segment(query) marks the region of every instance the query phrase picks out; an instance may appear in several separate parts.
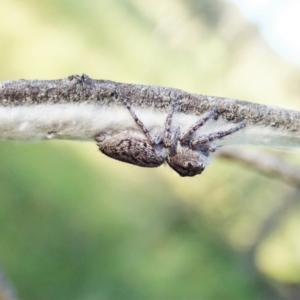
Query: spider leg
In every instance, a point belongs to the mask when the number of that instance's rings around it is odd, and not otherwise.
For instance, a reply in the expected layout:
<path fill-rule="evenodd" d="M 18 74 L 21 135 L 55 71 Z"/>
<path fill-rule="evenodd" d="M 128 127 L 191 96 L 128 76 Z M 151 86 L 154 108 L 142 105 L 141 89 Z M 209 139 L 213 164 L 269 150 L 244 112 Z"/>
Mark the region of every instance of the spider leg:
<path fill-rule="evenodd" d="M 176 103 L 173 103 L 171 109 L 171 110 L 166 119 L 164 129 L 163 141 L 164 147 L 169 148 L 169 155 L 174 155 L 176 151 L 177 142 L 179 138 L 180 134 L 180 129 L 178 125 L 174 130 L 174 125 L 172 128 L 172 120 L 175 110 Z"/>
<path fill-rule="evenodd" d="M 198 146 L 217 140 L 222 138 L 226 136 L 236 132 L 240 130 L 246 126 L 246 122 L 242 122 L 231 128 L 230 129 L 213 133 L 212 133 L 208 135 L 201 136 L 192 140 L 191 140 L 189 144 L 191 148 L 195 148 Z"/>
<path fill-rule="evenodd" d="M 127 108 L 134 120 L 136 124 L 141 130 L 144 134 L 151 145 L 154 145 L 155 143 L 151 136 L 150 132 L 149 131 L 142 121 L 139 119 L 131 107 L 128 103 L 126 99 L 122 99 L 124 104 L 125 104 Z"/>
<path fill-rule="evenodd" d="M 218 112 L 217 108 L 215 108 L 211 111 L 210 111 L 207 113 L 199 120 L 193 125 L 189 128 L 189 129 L 180 139 L 181 142 L 183 143 L 187 143 L 192 135 L 193 134 L 202 126 L 211 118 L 215 116 Z"/>
<path fill-rule="evenodd" d="M 205 146 L 201 146 L 201 150 L 205 152 L 217 152 L 215 151 L 219 148 L 217 146 L 203 145 Z"/>
<path fill-rule="evenodd" d="M 172 146 L 173 142 L 171 131 L 172 120 L 174 113 L 175 109 L 175 105 L 173 103 L 171 110 L 166 119 L 164 129 L 164 135 L 163 139 L 165 147 L 169 147 L 168 148 Z"/>

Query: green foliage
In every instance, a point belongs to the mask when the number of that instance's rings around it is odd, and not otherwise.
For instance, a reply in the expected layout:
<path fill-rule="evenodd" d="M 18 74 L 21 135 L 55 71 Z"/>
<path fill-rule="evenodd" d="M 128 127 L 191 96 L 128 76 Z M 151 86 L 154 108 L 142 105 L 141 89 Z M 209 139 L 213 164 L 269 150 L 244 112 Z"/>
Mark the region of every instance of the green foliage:
<path fill-rule="evenodd" d="M 0 147 L 0 156 L 6 158 L 0 161 L 0 189 L 1 209 L 0 214 L 1 238 L 0 253 L 3 264 L 11 276 L 23 299 L 206 299 L 258 299 L 257 288 L 258 282 L 253 273 L 244 268 L 238 255 L 230 249 L 220 234 L 196 213 L 190 210 L 178 201 L 160 180 L 153 178 L 137 188 L 125 178 L 120 181 L 120 176 L 112 174 L 104 169 L 96 171 L 87 167 L 78 154 L 72 153 L 67 146 L 54 147 L 47 143 L 37 145 L 2 143 Z"/>

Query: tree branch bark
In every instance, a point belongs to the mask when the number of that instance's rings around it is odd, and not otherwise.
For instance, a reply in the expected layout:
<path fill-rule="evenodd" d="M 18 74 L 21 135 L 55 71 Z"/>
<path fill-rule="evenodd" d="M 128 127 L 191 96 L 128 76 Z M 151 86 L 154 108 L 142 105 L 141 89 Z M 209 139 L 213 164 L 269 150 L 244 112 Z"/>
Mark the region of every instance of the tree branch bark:
<path fill-rule="evenodd" d="M 228 124 L 243 121 L 247 123 L 246 134 L 238 133 L 239 141 L 229 139 L 230 143 L 247 143 L 263 145 L 273 143 L 285 146 L 287 140 L 291 146 L 300 146 L 300 112 L 264 105 L 226 98 L 192 94 L 177 89 L 152 86 L 120 83 L 104 80 L 94 80 L 85 75 L 73 75 L 63 79 L 53 80 L 26 80 L 8 81 L 0 83 L 0 139 L 45 139 L 49 138 L 91 140 L 100 131 L 106 131 L 134 127 L 134 124 L 124 109 L 122 98 L 126 98 L 129 104 L 137 109 L 146 117 L 150 114 L 152 120 L 148 120 L 150 126 L 164 126 L 160 115 L 164 115 L 173 103 L 176 107 L 178 123 L 184 126 L 187 117 L 194 118 L 211 109 L 217 108 L 221 119 Z M 101 125 L 97 124 L 96 120 L 102 120 Z M 108 115 L 110 120 L 104 122 Z M 124 114 L 119 113 L 121 108 Z M 55 107 L 60 109 L 54 111 Z M 114 118 L 110 114 L 115 114 Z"/>

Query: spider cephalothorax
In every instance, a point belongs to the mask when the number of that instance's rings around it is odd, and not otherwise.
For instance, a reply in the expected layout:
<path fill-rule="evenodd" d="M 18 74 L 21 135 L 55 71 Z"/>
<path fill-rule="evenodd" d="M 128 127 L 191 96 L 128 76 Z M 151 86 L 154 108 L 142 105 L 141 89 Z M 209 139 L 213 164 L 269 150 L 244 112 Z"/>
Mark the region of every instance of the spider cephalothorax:
<path fill-rule="evenodd" d="M 180 175 L 183 176 L 193 176 L 202 173 L 208 163 L 208 157 L 200 150 L 195 150 L 191 149 L 187 146 L 182 146 L 179 141 L 176 148 L 176 152 L 171 156 L 167 156 L 166 160 L 167 160 L 168 165 Z"/>
<path fill-rule="evenodd" d="M 153 133 L 149 130 L 137 116 L 127 101 L 124 98 L 123 101 L 129 111 L 140 131 L 124 131 L 110 135 L 102 134 L 97 135 L 95 139 L 100 151 L 110 157 L 125 162 L 144 167 L 157 167 L 161 165 L 166 161 L 170 167 L 174 170 L 181 176 L 194 176 L 202 173 L 209 161 L 210 154 L 216 151 L 216 146 L 212 146 L 211 142 L 233 133 L 245 127 L 245 123 L 239 123 L 229 129 L 194 137 L 195 132 L 210 119 L 218 116 L 217 108 L 208 112 L 187 130 L 185 133 L 181 134 L 179 126 L 173 126 L 172 120 L 175 109 L 174 105 L 171 111 L 167 116 L 164 128 L 161 134 Z"/>

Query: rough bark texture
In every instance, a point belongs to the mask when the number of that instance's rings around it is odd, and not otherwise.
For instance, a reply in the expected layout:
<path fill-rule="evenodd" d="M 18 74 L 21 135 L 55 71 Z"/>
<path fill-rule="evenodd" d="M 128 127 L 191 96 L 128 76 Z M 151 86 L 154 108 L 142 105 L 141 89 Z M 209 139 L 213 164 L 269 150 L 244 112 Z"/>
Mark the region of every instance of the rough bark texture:
<path fill-rule="evenodd" d="M 187 114 L 192 114 L 199 115 L 208 110 L 217 107 L 222 116 L 231 122 L 238 122 L 242 120 L 249 124 L 253 124 L 278 129 L 283 132 L 295 134 L 300 131 L 300 112 L 282 109 L 276 107 L 251 103 L 243 101 L 197 94 L 191 94 L 178 89 L 153 86 L 120 83 L 104 80 L 94 80 L 86 75 L 73 75 L 63 79 L 53 80 L 28 80 L 8 81 L 0 83 L 0 106 L 21 106 L 34 105 L 48 103 L 68 103 L 73 102 L 96 103 L 101 106 L 118 105 L 124 104 L 120 101 L 121 97 L 126 98 L 130 105 L 137 106 L 143 108 L 152 107 L 159 110 L 164 110 L 168 107 L 175 101 L 177 102 L 177 111 Z"/>

